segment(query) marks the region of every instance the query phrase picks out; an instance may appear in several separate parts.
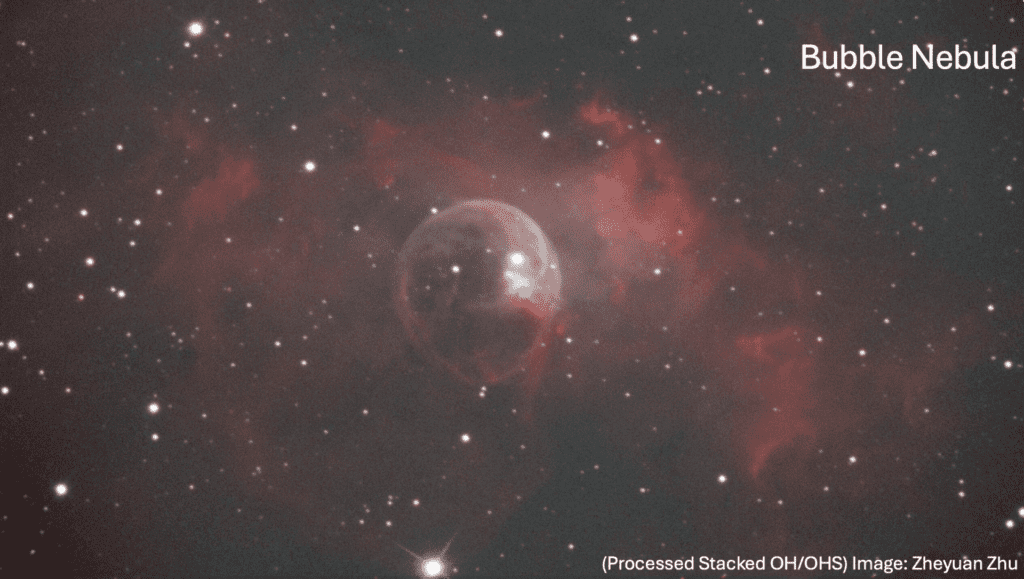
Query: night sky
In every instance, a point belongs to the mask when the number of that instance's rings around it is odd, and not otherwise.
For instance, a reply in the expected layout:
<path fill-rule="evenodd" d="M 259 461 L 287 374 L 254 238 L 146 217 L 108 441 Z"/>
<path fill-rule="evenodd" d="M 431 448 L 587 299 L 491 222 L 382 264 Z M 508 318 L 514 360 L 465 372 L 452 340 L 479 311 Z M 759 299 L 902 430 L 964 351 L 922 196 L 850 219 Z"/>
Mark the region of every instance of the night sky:
<path fill-rule="evenodd" d="M 600 575 L 604 556 L 633 559 L 820 557 L 955 561 L 999 557 L 1024 569 L 1024 94 L 1021 83 L 1024 6 L 1019 2 L 352 2 L 257 0 L 209 1 L 0 2 L 0 576 L 163 577 L 533 576 Z M 529 276 L 552 308 L 505 298 L 485 331 L 460 317 L 441 334 L 416 334 L 401 306 L 402 247 L 419 224 L 473 198 L 502 202 L 529 216 L 550 242 L 561 285 Z M 502 274 L 477 252 L 418 265 L 449 292 L 439 324 Z M 805 43 L 827 54 L 860 45 L 905 56 L 899 69 L 802 69 Z M 929 47 L 996 55 L 1016 68 L 912 68 L 910 56 Z M 508 373 L 479 370 L 497 359 L 517 361 Z M 702 576 L 701 571 L 646 571 L 640 576 Z"/>

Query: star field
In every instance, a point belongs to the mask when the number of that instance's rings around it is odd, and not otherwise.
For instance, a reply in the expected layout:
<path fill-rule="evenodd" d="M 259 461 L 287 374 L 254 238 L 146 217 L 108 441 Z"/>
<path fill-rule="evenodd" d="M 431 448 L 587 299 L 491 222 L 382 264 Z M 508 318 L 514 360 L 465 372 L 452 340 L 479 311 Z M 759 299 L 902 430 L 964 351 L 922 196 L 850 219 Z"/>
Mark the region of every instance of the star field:
<path fill-rule="evenodd" d="M 1024 520 L 1024 291 L 1021 69 L 801 69 L 801 47 L 884 46 L 911 54 L 911 45 L 1021 53 L 1021 3 L 681 3 L 125 2 L 0 3 L 1 122 L 0 273 L 0 576 L 589 576 L 601 573 L 602 558 L 845 556 L 953 561 L 997 556 L 1020 566 Z M 496 356 L 469 331 L 445 335 L 470 353 L 454 362 L 396 303 L 396 291 L 420 292 L 448 308 L 492 260 L 513 300 L 498 309 L 499 337 L 515 332 L 511 313 L 544 288 L 544 323 L 516 372 L 465 372 L 468 359 L 490 369 Z M 461 254 L 425 278 L 444 287 L 402 287 L 402 247 L 420 224 L 474 198 L 499 201 L 532 218 L 553 255 L 512 246 L 478 263 Z"/>

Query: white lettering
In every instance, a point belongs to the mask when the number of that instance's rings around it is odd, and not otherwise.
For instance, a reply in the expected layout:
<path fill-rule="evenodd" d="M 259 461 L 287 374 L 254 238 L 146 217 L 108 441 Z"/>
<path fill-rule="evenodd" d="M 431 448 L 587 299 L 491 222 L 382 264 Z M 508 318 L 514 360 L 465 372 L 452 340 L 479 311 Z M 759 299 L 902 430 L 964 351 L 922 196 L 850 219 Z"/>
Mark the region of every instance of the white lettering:
<path fill-rule="evenodd" d="M 928 56 L 926 57 L 921 50 L 919 46 L 915 43 L 912 50 L 912 68 L 917 70 L 917 58 L 920 56 L 924 65 L 929 69 L 933 69 L 934 62 L 933 45 L 929 44 L 928 47 Z"/>
<path fill-rule="evenodd" d="M 1012 51 L 1008 50 L 1002 53 L 1002 61 L 1001 59 L 1000 67 L 1004 69 L 1016 69 L 1016 53 Z"/>
<path fill-rule="evenodd" d="M 802 47 L 803 56 L 802 63 L 802 69 L 806 70 L 809 69 L 817 69 L 821 64 L 820 59 L 818 56 L 819 49 L 816 45 L 808 44 L 804 44 Z M 809 65 L 808 62 L 808 58 L 813 58 L 814 62 L 813 66 Z M 808 49 L 813 49 L 813 53 L 808 53 Z"/>

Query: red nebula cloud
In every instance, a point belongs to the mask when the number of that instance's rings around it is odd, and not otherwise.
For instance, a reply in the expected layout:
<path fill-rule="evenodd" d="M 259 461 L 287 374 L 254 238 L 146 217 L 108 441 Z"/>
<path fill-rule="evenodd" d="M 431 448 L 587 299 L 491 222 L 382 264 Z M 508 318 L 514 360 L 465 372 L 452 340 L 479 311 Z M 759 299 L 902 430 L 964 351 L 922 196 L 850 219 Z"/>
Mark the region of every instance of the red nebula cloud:
<path fill-rule="evenodd" d="M 700 192 L 716 186 L 708 175 L 721 173 L 691 161 L 658 129 L 596 100 L 585 103 L 562 132 L 541 120 L 536 103 L 489 102 L 406 126 L 381 118 L 347 120 L 348 127 L 364 136 L 362 149 L 335 167 L 320 162 L 316 176 L 300 173 L 275 188 L 273 204 L 282 219 L 255 225 L 246 220 L 246 210 L 270 197 L 257 176 L 268 170 L 252 159 L 222 153 L 215 172 L 181 195 L 175 210 L 189 227 L 169 243 L 156 280 L 187 293 L 181 302 L 202 329 L 192 343 L 199 357 L 188 386 L 218 411 L 239 443 L 238 464 L 265 462 L 277 440 L 261 426 L 279 407 L 275 392 L 332 414 L 363 420 L 363 405 L 373 408 L 367 429 L 318 435 L 331 443 L 320 459 L 328 470 L 375 489 L 386 479 L 397 494 L 419 495 L 414 483 L 395 482 L 382 464 L 403 464 L 411 455 L 432 469 L 451 442 L 439 439 L 424 447 L 423 437 L 441 437 L 443 429 L 421 430 L 415 421 L 384 418 L 396 402 L 385 369 L 403 363 L 401 325 L 391 309 L 391 265 L 403 238 L 433 207 L 484 196 L 515 205 L 535 219 L 558 247 L 566 307 L 551 336 L 600 338 L 599 355 L 560 356 L 550 347 L 534 359 L 523 382 L 518 427 L 530 432 L 541 390 L 582 402 L 621 398 L 620 386 L 600 378 L 629 371 L 634 360 L 659 361 L 667 350 L 703 375 L 726 415 L 712 435 L 735 472 L 769 488 L 779 477 L 798 476 L 798 485 L 821 488 L 811 465 L 822 449 L 842 453 L 865 443 L 860 431 L 891 412 L 915 428 L 936 428 L 917 423 L 921 407 L 948 378 L 986 352 L 989 333 L 941 274 L 923 302 L 917 293 L 887 300 L 911 313 L 921 331 L 879 336 L 878 302 L 890 281 L 921 271 L 920 266 L 895 263 L 865 280 L 836 247 L 855 235 L 826 223 L 819 238 L 789 251 L 751 240 L 756 233 Z M 472 461 L 453 465 L 450 479 L 462 481 L 458 497 L 439 496 L 422 526 L 454 522 L 475 528 L 473 542 L 484 545 L 514 508 L 484 516 L 466 504 L 508 504 L 510 492 L 525 496 L 543 482 L 543 452 L 521 465 L 509 465 L 503 451 L 474 446 Z M 635 412 L 610 404 L 599 412 L 618 413 L 608 428 L 624 449 L 649 439 L 651 418 L 706 424 L 691 384 L 682 381 L 635 385 L 654 394 L 636 397 Z M 222 361 L 284 335 L 301 336 L 334 331 L 327 353 L 302 345 L 250 362 L 261 365 L 258 378 L 233 377 Z M 275 494 L 314 522 L 326 497 L 297 470 L 275 474 Z M 428 382 L 418 415 L 471 420 L 467 399 Z M 252 322 L 224 318 L 223 309 L 237 287 L 255 292 Z M 895 477 L 884 466 L 869 470 L 871 453 L 900 452 L 912 441 L 897 437 L 860 454 L 862 472 Z M 319 374 L 339 383 L 324 390 L 302 386 L 306 357 Z M 792 187 L 778 184 L 749 194 L 789 199 Z M 344 199 L 343 209 L 320 211 L 317 202 L 332 195 Z M 248 401 L 250 422 L 232 413 L 240 395 Z M 583 388 L 562 391 L 555 377 L 568 374 Z M 230 245 L 213 228 L 240 231 Z M 355 494 L 341 509 L 359 507 L 361 494 Z M 355 366 L 371 369 L 350 381 Z M 598 315 L 587 314 L 585 304 L 603 308 Z M 297 447 L 321 448 L 302 438 Z M 479 476 L 480 464 L 488 465 L 486 481 Z M 954 418 L 928 422 L 949 426 Z M 332 169 L 345 178 L 329 181 Z M 891 260 L 892 247 L 879 253 Z"/>
<path fill-rule="evenodd" d="M 638 122 L 619 112 L 601 107 L 594 101 L 581 108 L 581 120 L 607 129 L 615 148 L 601 159 L 601 169 L 594 172 L 581 193 L 595 231 L 611 242 L 635 241 L 632 252 L 617 251 L 614 244 L 607 249 L 620 276 L 626 270 L 634 277 L 651 278 L 652 263 L 660 255 L 668 259 L 663 269 L 681 272 L 678 293 L 670 298 L 676 301 L 674 323 L 708 319 L 708 312 L 701 308 L 715 292 L 724 291 L 719 285 L 728 270 L 753 269 L 763 273 L 757 278 L 760 291 L 770 292 L 772 298 L 788 297 L 784 280 L 774 278 L 787 268 L 776 267 L 768 274 L 769 262 L 750 247 L 740 232 L 731 232 L 721 241 L 724 224 L 712 222 L 683 175 L 685 168 L 675 156 L 671 147 L 656 136 L 630 130 Z M 792 443 L 799 436 L 813 437 L 816 431 L 806 414 L 815 407 L 812 385 L 815 378 L 815 363 L 804 342 L 806 329 L 790 325 L 772 331 L 751 334 L 741 326 L 734 330 L 736 335 L 690 341 L 690 346 L 712 353 L 714 358 L 731 362 L 720 369 L 741 396 L 759 399 L 755 408 L 738 413 L 735 443 L 750 475 L 756 478 L 768 457 L 776 450 Z M 713 267 L 695 268 L 690 260 L 698 247 L 710 254 Z M 637 270 L 634 263 L 647 263 L 648 271 Z M 794 281 L 790 287 L 799 292 L 800 284 Z"/>
<path fill-rule="evenodd" d="M 501 160 L 496 186 L 488 176 L 494 142 L 529 142 L 529 150 L 540 148 L 540 120 L 521 117 L 523 106 L 487 110 L 491 118 L 510 120 L 488 127 L 492 144 L 454 154 L 439 145 L 435 126 L 400 129 L 378 120 L 370 130 L 368 164 L 377 184 L 394 184 L 397 178 L 419 180 L 421 189 L 450 191 L 454 197 L 493 196 L 509 202 L 541 203 L 553 210 L 540 220 L 583 237 L 590 231 L 605 240 L 596 261 L 587 265 L 588 274 L 580 274 L 582 255 L 565 254 L 568 294 L 577 295 L 587 285 L 606 288 L 597 294 L 641 324 L 669 324 L 687 327 L 686 337 L 675 338 L 708 366 L 716 369 L 732 395 L 745 401 L 733 416 L 733 456 L 755 480 L 775 453 L 803 438 L 820 445 L 825 431 L 832 440 L 859 415 L 857 402 L 822 405 L 821 399 L 859 367 L 857 335 L 871 330 L 857 327 L 874 292 L 855 278 L 834 297 L 857 305 L 840 309 L 835 322 L 824 325 L 810 321 L 822 300 L 812 291 L 828 279 L 811 280 L 790 264 L 779 261 L 749 242 L 743 229 L 714 214 L 706 200 L 697 198 L 688 175 L 698 175 L 665 139 L 652 130 L 641 130 L 639 121 L 594 99 L 579 108 L 578 123 L 593 130 L 592 138 L 608 145 L 597 157 L 582 161 L 558 148 L 541 164 L 530 163 L 530 153 L 507 152 Z M 874 382 L 906 393 L 924 389 L 960 366 L 928 365 L 924 378 L 902 380 L 904 371 L 879 365 Z M 796 310 L 773 327 L 739 321 L 782 302 L 792 302 Z M 479 128 L 451 118 L 440 123 L 453 142 L 479 142 Z M 739 311 L 723 302 L 725 279 L 742 279 L 748 298 Z M 620 360 L 655 355 L 650 346 L 611 340 L 619 351 L 609 359 Z M 654 300 L 638 284 L 660 279 L 677 287 L 675 292 Z M 549 189 L 552 182 L 560 183 L 550 194 L 516 195 L 516 184 L 533 191 Z M 787 196 L 792 194 L 784 187 L 775 187 L 764 194 Z M 815 341 L 816 335 L 828 333 L 828 349 Z M 571 313 L 561 323 L 573 323 Z M 819 276 L 828 277 L 827 265 Z"/>
<path fill-rule="evenodd" d="M 238 159 L 228 156 L 221 160 L 216 176 L 205 179 L 192 189 L 189 196 L 182 206 L 182 214 L 191 230 L 197 223 L 210 222 L 223 222 L 229 212 L 247 199 L 259 185 L 259 181 L 255 174 L 254 162 L 247 159 Z"/>
<path fill-rule="evenodd" d="M 693 198 L 670 147 L 661 145 L 657 137 L 641 133 L 616 141 L 614 150 L 600 159 L 602 167 L 589 176 L 589 182 L 583 188 L 580 204 L 585 207 L 596 231 L 603 237 L 613 240 L 635 238 L 647 244 L 671 244 L 675 250 L 685 249 L 700 235 L 705 219 L 704 213 L 696 208 Z M 610 139 L 618 139 L 624 134 L 629 123 L 618 113 L 608 110 L 598 113 L 596 101 L 582 108 L 581 118 L 598 126 L 611 125 Z"/>
<path fill-rule="evenodd" d="M 915 297 L 927 305 L 906 303 L 906 311 L 915 312 L 901 322 L 930 326 L 929 350 L 914 349 L 904 334 L 886 351 L 908 350 L 893 364 L 882 347 L 872 349 L 870 362 L 858 353 L 866 343 L 874 344 L 881 321 L 876 305 L 883 285 L 843 265 L 846 255 L 821 251 L 813 245 L 801 248 L 806 260 L 817 262 L 813 278 L 804 266 L 750 243 L 746 230 L 715 214 L 704 199 L 697 198 L 687 176 L 699 174 L 655 134 L 639 130 L 639 120 L 593 101 L 580 108 L 580 120 L 601 130 L 612 149 L 579 172 L 572 202 L 584 207 L 585 220 L 606 242 L 601 263 L 612 287 L 608 299 L 642 324 L 682 326 L 678 343 L 716 371 L 724 389 L 738 404 L 731 417 L 732 457 L 752 479 L 758 479 L 771 459 L 783 449 L 857 445 L 857 432 L 878 420 L 885 411 L 848 392 L 867 392 L 902 406 L 898 411 L 914 428 L 924 428 L 919 418 L 935 391 L 964 367 L 978 362 L 993 336 L 973 321 L 972 305 L 955 298 L 967 285 L 939 272 L 930 272 L 936 283 Z M 893 256 L 894 248 L 861 243 L 865 259 L 892 259 L 887 275 L 903 280 L 909 271 L 924 272 L 922 265 Z M 652 281 L 655 267 L 678 289 L 660 304 L 633 282 Z M 654 348 L 623 344 L 619 362 L 655 354 Z M 792 187 L 776 186 L 760 194 L 788 202 Z M 735 282 L 747 297 L 732 306 L 723 301 Z M 849 235 L 841 225 L 818 240 L 834 247 L 836 236 Z M 684 413 L 685 397 L 657 401 Z M 951 416 L 929 420 L 928 425 L 950 425 Z M 789 304 L 784 318 L 775 316 L 780 304 Z M 909 441 L 897 439 L 887 451 L 894 451 Z M 788 453 L 807 462 L 814 456 Z M 940 360 L 933 355 L 941 349 L 949 354 Z M 817 290 L 828 287 L 828 300 Z M 765 322 L 765 313 L 777 321 Z"/>
<path fill-rule="evenodd" d="M 815 378 L 815 362 L 807 349 L 806 332 L 793 326 L 787 326 L 775 332 L 736 337 L 735 347 L 738 351 L 737 365 L 746 365 L 752 371 L 742 378 L 739 387 L 742 391 L 757 393 L 763 400 L 762 407 L 752 416 L 748 428 L 740 430 L 741 444 L 746 448 L 749 473 L 755 478 L 772 452 L 792 442 L 799 436 L 815 437 L 817 430 L 810 422 L 806 413 L 816 406 L 811 388 Z"/>

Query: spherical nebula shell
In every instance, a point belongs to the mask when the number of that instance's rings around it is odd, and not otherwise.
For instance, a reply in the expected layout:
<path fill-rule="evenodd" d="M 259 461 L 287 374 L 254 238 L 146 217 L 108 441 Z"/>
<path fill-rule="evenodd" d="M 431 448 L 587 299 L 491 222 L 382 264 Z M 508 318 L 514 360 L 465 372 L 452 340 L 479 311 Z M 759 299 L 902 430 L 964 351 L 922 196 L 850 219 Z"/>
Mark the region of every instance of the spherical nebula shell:
<path fill-rule="evenodd" d="M 540 347 L 543 334 L 561 303 L 561 274 L 552 244 L 536 222 L 519 209 L 494 200 L 472 200 L 460 203 L 428 218 L 415 229 L 404 244 L 398 259 L 395 306 L 410 340 L 421 354 L 462 380 L 474 384 L 493 384 L 522 371 L 527 360 Z"/>

